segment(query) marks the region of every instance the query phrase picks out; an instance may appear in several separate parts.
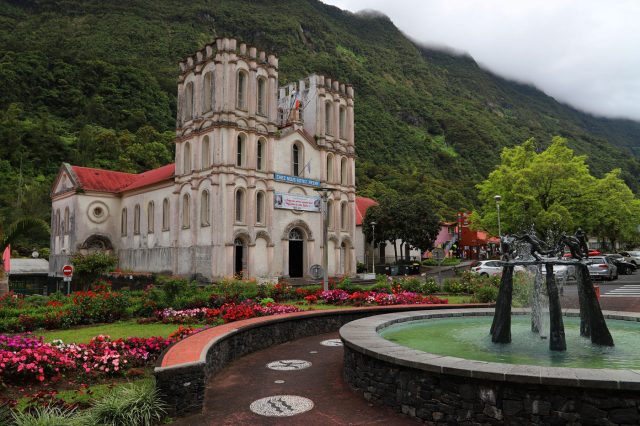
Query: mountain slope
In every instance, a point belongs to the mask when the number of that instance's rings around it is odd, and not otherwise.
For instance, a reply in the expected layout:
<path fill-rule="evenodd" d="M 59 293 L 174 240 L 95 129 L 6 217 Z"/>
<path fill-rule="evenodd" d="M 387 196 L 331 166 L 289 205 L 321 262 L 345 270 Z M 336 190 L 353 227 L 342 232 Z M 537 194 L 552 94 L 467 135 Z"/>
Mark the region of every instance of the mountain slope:
<path fill-rule="evenodd" d="M 639 162 L 631 153 L 640 153 L 640 123 L 596 118 L 563 105 L 532 87 L 508 81 L 484 71 L 470 58 L 422 47 L 407 39 L 386 16 L 352 14 L 313 0 L 254 1 L 204 0 L 137 0 L 124 2 L 89 0 L 18 0 L 0 2 L 0 177 L 6 184 L 0 192 L 0 214 L 7 220 L 20 214 L 48 215 L 47 187 L 61 161 L 131 171 L 137 171 L 171 160 L 178 61 L 219 36 L 232 36 L 280 56 L 281 84 L 316 71 L 354 85 L 356 92 L 356 144 L 358 156 L 357 179 L 361 195 L 377 197 L 390 191 L 427 193 L 442 216 L 450 216 L 460 208 L 472 208 L 476 195 L 475 185 L 498 163 L 501 148 L 535 137 L 542 149 L 553 135 L 563 135 L 577 152 L 588 155 L 592 171 L 599 175 L 615 167 L 623 167 L 625 180 L 638 193 Z"/>

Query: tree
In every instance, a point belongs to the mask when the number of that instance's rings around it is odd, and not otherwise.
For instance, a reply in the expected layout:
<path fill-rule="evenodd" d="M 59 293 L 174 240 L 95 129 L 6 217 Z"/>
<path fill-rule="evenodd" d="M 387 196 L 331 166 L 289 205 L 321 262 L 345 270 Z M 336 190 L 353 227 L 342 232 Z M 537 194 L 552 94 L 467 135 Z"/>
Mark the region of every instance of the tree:
<path fill-rule="evenodd" d="M 368 241 L 372 238 L 372 230 L 371 222 L 376 221 L 375 233 L 376 243 L 390 241 L 394 246 L 394 251 L 396 263 L 398 259 L 397 248 L 395 242 L 401 240 L 401 258 L 404 254 L 403 245 L 408 244 L 423 251 L 432 247 L 439 231 L 439 217 L 433 212 L 429 197 L 422 195 L 414 196 L 389 196 L 381 200 L 379 205 L 370 207 L 365 215 L 363 222 L 363 232 Z"/>
<path fill-rule="evenodd" d="M 473 215 L 472 220 L 476 226 L 497 235 L 497 212 L 494 195 L 502 195 L 502 201 L 500 206 L 502 233 L 526 232 L 533 227 L 543 237 L 581 227 L 586 231 L 615 241 L 631 237 L 640 220 L 640 203 L 620 177 L 620 170 L 614 170 L 599 180 L 591 175 L 584 156 L 575 156 L 564 138 L 554 137 L 549 147 L 541 153 L 536 152 L 534 140 L 530 139 L 518 147 L 504 149 L 501 155 L 501 164 L 479 185 L 481 206 Z"/>
<path fill-rule="evenodd" d="M 74 273 L 77 275 L 78 281 L 82 283 L 84 289 L 86 290 L 93 280 L 95 280 L 100 274 L 111 271 L 117 266 L 118 262 L 117 256 L 100 251 L 87 254 L 76 253 L 71 258 L 71 262 L 74 267 Z"/>
<path fill-rule="evenodd" d="M 5 248 L 15 242 L 17 239 L 31 231 L 38 229 L 50 232 L 49 226 L 43 220 L 32 218 L 25 218 L 17 221 L 8 226 L 4 232 L 0 226 L 0 253 L 4 253 Z M 0 261 L 0 297 L 9 291 L 8 276 L 4 270 L 4 263 Z"/>

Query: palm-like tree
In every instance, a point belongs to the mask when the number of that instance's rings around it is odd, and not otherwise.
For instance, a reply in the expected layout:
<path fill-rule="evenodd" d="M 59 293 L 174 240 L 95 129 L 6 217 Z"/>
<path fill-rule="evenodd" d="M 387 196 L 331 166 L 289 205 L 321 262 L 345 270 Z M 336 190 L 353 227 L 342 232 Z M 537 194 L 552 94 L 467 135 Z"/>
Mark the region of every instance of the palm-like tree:
<path fill-rule="evenodd" d="M 43 230 L 50 233 L 49 225 L 41 219 L 33 218 L 24 218 L 18 220 L 7 227 L 6 232 L 0 226 L 0 254 L 4 253 L 5 248 L 16 241 L 20 237 L 33 230 Z M 4 263 L 0 261 L 0 296 L 1 296 L 9 292 L 8 277 L 4 270 Z"/>

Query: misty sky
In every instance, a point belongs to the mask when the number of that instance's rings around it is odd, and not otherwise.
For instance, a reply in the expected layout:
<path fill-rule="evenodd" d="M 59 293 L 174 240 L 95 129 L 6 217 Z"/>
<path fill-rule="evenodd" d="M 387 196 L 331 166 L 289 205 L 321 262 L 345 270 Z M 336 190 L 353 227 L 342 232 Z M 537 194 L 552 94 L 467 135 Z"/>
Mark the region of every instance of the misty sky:
<path fill-rule="evenodd" d="M 640 0 L 321 0 L 327 3 L 355 12 L 365 9 L 378 10 L 389 16 L 396 25 L 414 40 L 437 46 L 445 46 L 469 53 L 482 66 L 502 76 L 533 84 L 558 100 L 585 111 L 604 116 L 630 118 L 640 121 Z"/>

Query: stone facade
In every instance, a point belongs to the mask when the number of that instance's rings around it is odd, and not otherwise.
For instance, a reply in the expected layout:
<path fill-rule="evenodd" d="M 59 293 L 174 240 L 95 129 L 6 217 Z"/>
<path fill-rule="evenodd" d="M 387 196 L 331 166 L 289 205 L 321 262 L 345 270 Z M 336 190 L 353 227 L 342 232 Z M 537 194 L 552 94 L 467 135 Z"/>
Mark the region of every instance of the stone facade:
<path fill-rule="evenodd" d="M 231 39 L 217 39 L 179 64 L 175 164 L 137 175 L 63 165 L 52 190 L 51 274 L 58 275 L 71 254 L 99 249 L 117 252 L 122 270 L 161 272 L 211 279 L 235 275 L 273 280 L 278 277 L 307 276 L 311 265 L 321 264 L 322 243 L 321 212 L 284 208 L 278 201 L 289 198 L 301 199 L 318 207 L 316 187 L 331 188 L 329 199 L 329 275 L 352 275 L 356 272 L 355 239 L 355 190 L 354 92 L 352 87 L 316 74 L 282 87 L 278 87 L 278 58 Z"/>

